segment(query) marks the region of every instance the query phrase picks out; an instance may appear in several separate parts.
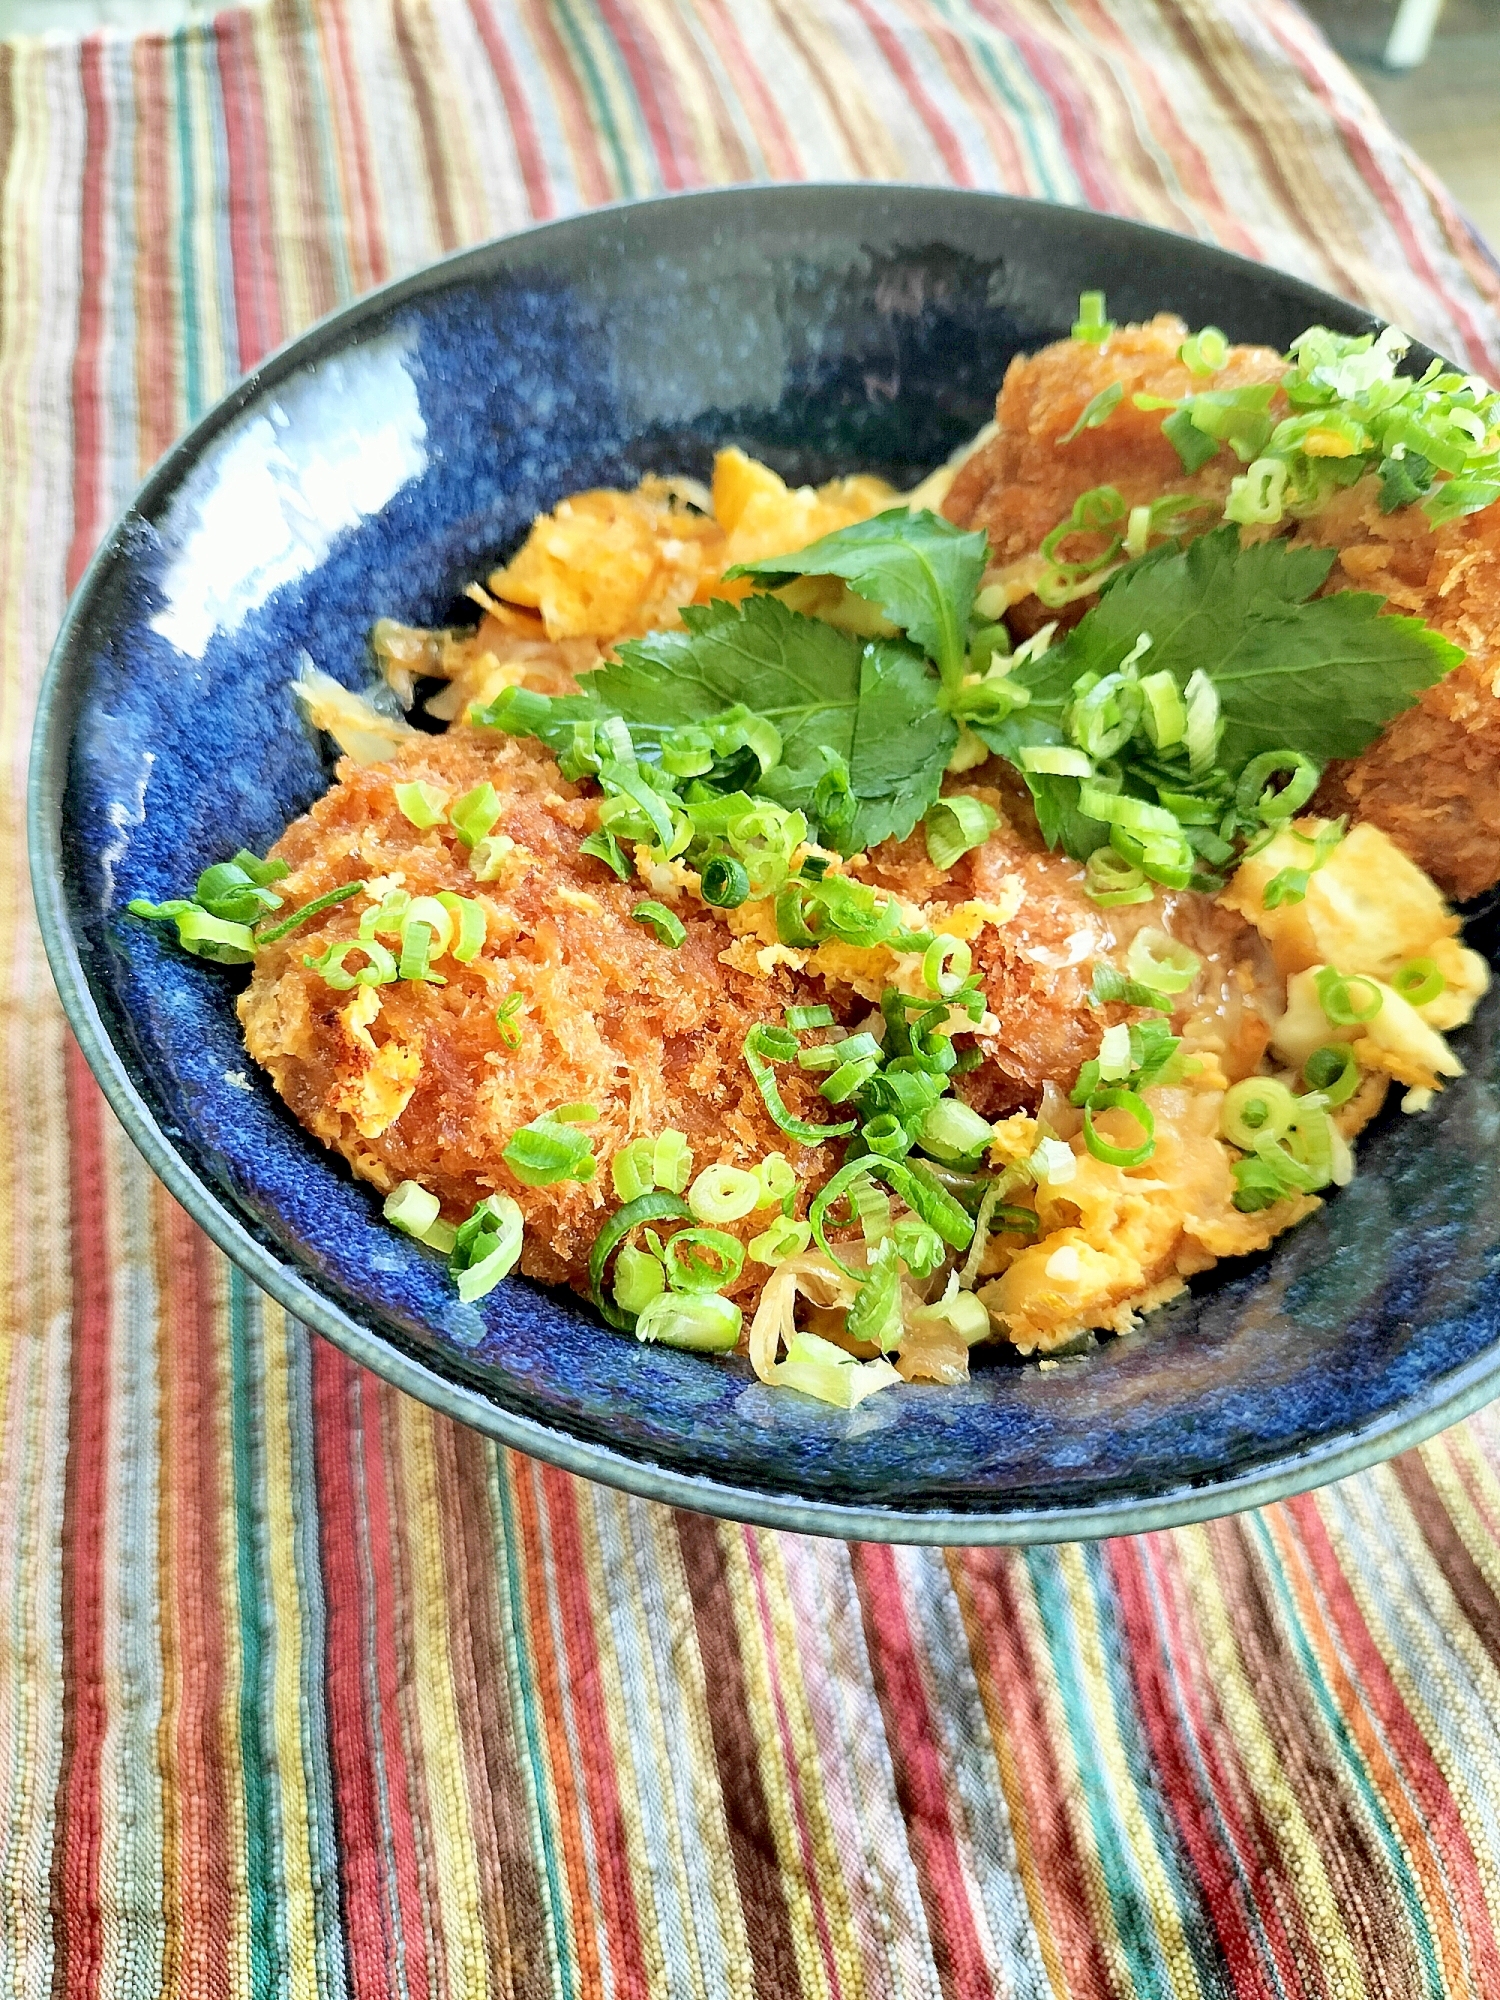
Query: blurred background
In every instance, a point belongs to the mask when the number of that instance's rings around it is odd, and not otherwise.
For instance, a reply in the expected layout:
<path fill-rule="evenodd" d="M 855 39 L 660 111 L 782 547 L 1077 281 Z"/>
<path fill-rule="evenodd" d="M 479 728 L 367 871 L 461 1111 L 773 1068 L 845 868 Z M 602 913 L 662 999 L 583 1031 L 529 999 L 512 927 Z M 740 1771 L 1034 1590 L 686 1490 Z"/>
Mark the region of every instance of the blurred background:
<path fill-rule="evenodd" d="M 1500 256 L 1500 0 L 1311 0 L 1309 0 L 1301 3 L 1360 77 L 1393 125 L 1445 180 L 1463 208 Z M 52 27 L 79 32 L 103 23 L 131 29 L 168 28 L 212 17 L 216 0 L 0 0 L 0 35 L 43 32 Z M 1392 67 L 1389 56 L 1411 66 Z"/>

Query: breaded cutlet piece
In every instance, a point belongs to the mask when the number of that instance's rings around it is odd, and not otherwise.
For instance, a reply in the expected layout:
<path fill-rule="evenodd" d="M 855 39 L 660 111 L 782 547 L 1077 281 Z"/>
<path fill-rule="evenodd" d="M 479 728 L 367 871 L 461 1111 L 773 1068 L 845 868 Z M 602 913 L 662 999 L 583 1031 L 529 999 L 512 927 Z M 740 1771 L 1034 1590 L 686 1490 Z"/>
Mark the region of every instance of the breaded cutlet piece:
<path fill-rule="evenodd" d="M 1226 449 L 1191 476 L 1161 429 L 1163 412 L 1136 410 L 1131 397 L 1138 392 L 1177 399 L 1198 390 L 1280 380 L 1286 365 L 1272 349 L 1233 347 L 1224 368 L 1211 377 L 1193 376 L 1176 355 L 1190 330 L 1174 315 L 1161 314 L 1146 324 L 1120 327 L 1104 343 L 1060 342 L 1011 362 L 996 400 L 997 433 L 962 465 L 943 504 L 942 512 L 960 527 L 985 529 L 991 542 L 991 573 L 1035 559 L 1043 538 L 1068 515 L 1080 494 L 1104 483 L 1118 488 L 1128 507 L 1149 503 L 1168 493 L 1192 495 L 1208 503 L 1201 514 L 1186 517 L 1197 526 L 1217 525 L 1232 478 L 1243 469 Z M 1124 396 L 1103 424 L 1062 443 L 1094 396 L 1116 383 L 1123 385 Z M 1021 622 L 1031 627 L 1051 615 L 1032 602 Z M 1284 398 L 1278 395 L 1271 413 L 1285 415 Z"/>
<path fill-rule="evenodd" d="M 1469 658 L 1393 721 L 1363 757 L 1331 768 L 1318 801 L 1320 811 L 1352 814 L 1382 827 L 1450 896 L 1467 900 L 1500 880 L 1500 503 L 1434 529 L 1419 505 L 1382 513 L 1374 476 L 1332 496 L 1315 517 L 1285 529 L 1298 542 L 1339 551 L 1323 593 L 1353 588 L 1385 595 L 1393 610 L 1417 615 L 1464 648 Z M 1013 570 L 1016 589 L 1035 579 L 1040 541 L 1068 515 L 1078 495 L 1097 484 L 1114 484 L 1132 507 L 1171 493 L 1192 493 L 1215 503 L 1179 523 L 1187 536 L 1219 526 L 1229 481 L 1242 467 L 1227 449 L 1190 476 L 1161 430 L 1161 412 L 1136 410 L 1133 393 L 1175 398 L 1197 390 L 1279 379 L 1285 364 L 1267 348 L 1237 346 L 1214 377 L 1192 377 L 1176 356 L 1187 327 L 1168 314 L 1143 325 L 1119 328 L 1104 344 L 1063 341 L 1012 362 L 997 400 L 998 434 L 962 466 L 942 511 L 960 526 L 986 528 L 992 543 L 992 571 Z M 1060 443 L 1092 396 L 1115 380 L 1125 385 L 1125 397 L 1102 426 Z M 1033 596 L 1016 604 L 1017 629 L 1033 630 L 1051 616 Z M 1083 615 L 1086 598 L 1067 608 L 1064 621 Z M 1286 414 L 1278 396 L 1270 414 Z"/>
<path fill-rule="evenodd" d="M 299 1120 L 382 1192 L 411 1178 L 439 1197 L 446 1219 L 457 1222 L 491 1191 L 516 1198 L 527 1226 L 521 1267 L 531 1277 L 587 1288 L 587 1254 L 615 1201 L 608 1161 L 623 1144 L 674 1126 L 688 1137 L 696 1171 L 716 1162 L 751 1168 L 770 1151 L 784 1152 L 799 1173 L 799 1213 L 838 1163 L 834 1144 L 802 1146 L 780 1131 L 767 1113 L 744 1058 L 745 1035 L 758 1022 L 780 1025 L 786 1005 L 827 1002 L 845 1028 L 870 1020 L 871 994 L 813 975 L 778 946 L 763 973 L 724 960 L 738 943 L 723 914 L 665 889 L 688 933 L 674 950 L 628 914 L 645 892 L 579 849 L 597 823 L 598 798 L 567 782 L 538 743 L 459 725 L 442 737 L 421 737 L 384 765 L 341 764 L 337 783 L 271 850 L 293 871 L 278 887 L 289 910 L 352 880 L 371 888 L 259 953 L 239 1009 L 248 1048 Z M 1021 904 L 1003 928 L 980 930 L 973 947 L 992 1017 L 979 1039 L 987 1060 L 958 1081 L 961 1094 L 992 1116 L 1037 1102 L 1047 1082 L 1066 1091 L 1121 1008 L 1094 1009 L 1086 1000 L 1095 958 L 1126 941 L 1141 912 L 1102 912 L 1086 898 L 1078 864 L 1040 852 L 1025 827 L 1009 822 L 944 879 L 917 838 L 874 850 L 862 878 L 927 908 L 930 922 L 973 898 Z M 382 987 L 337 991 L 303 961 L 356 936 L 361 914 L 391 885 L 425 897 L 448 891 L 479 900 L 486 913 L 487 942 L 471 963 L 439 958 L 444 985 L 402 980 Z M 503 803 L 493 834 L 515 843 L 499 880 L 477 882 L 469 855 L 447 822 L 419 831 L 397 808 L 393 785 L 419 778 L 455 797 L 488 779 Z M 587 1129 L 599 1164 L 591 1180 L 535 1188 L 516 1180 L 501 1156 L 514 1131 L 543 1114 L 579 1102 L 599 1111 Z M 1177 935 L 1215 957 L 1208 983 L 1234 982 L 1257 949 L 1248 925 L 1200 896 L 1177 897 L 1170 918 Z M 836 1120 L 809 1077 L 788 1064 L 775 1072 L 787 1107 L 815 1124 Z M 520 993 L 519 1048 L 508 1048 L 495 1014 L 509 994 Z M 730 1295 L 751 1307 L 767 1271 L 749 1262 Z M 771 1219 L 767 1209 L 729 1226 L 745 1241 Z M 1262 1026 L 1243 1066 L 1252 1067 L 1266 1039 Z"/>

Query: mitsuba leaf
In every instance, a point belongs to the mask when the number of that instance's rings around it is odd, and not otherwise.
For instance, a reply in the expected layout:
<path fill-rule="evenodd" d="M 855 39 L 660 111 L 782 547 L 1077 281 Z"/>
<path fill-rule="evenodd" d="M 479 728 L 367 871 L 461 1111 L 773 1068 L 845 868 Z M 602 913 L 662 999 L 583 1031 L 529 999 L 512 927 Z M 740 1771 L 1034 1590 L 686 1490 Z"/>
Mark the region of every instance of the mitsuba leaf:
<path fill-rule="evenodd" d="M 1145 632 L 1152 636 L 1143 671 L 1171 670 L 1181 686 L 1197 667 L 1210 674 L 1219 692 L 1224 729 L 1218 758 L 1232 774 L 1262 751 L 1292 747 L 1318 762 L 1359 755 L 1392 718 L 1465 656 L 1418 618 L 1381 615 L 1384 598 L 1349 590 L 1313 600 L 1335 560 L 1333 550 L 1293 547 L 1278 539 L 1241 548 L 1237 528 L 1230 524 L 1177 549 L 1168 544 L 1113 577 L 1094 606 L 1060 645 L 1014 671 L 1033 696 L 1029 716 L 1060 718 L 1080 674 L 1114 672 Z"/>
<path fill-rule="evenodd" d="M 839 577 L 858 595 L 876 604 L 939 668 L 945 681 L 955 681 L 962 672 L 971 609 L 988 557 L 988 539 L 982 531 L 965 532 L 932 511 L 896 508 L 826 536 L 796 553 L 736 566 L 727 572 L 727 578 L 753 577 L 770 588 L 802 575 Z"/>

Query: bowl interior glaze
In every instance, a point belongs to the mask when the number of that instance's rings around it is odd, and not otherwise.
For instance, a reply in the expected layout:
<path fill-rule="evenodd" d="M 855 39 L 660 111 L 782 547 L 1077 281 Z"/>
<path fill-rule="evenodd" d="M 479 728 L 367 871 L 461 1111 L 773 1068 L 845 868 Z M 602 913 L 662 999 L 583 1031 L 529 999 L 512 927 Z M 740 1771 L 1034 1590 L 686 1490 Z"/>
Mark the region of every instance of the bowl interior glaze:
<path fill-rule="evenodd" d="M 1386 1116 L 1363 1144 L 1359 1180 L 1267 1255 L 1208 1276 L 1133 1335 L 1046 1370 L 983 1353 L 968 1387 L 886 1393 L 847 1415 L 756 1384 L 744 1362 L 712 1363 L 622 1339 L 575 1301 L 516 1279 L 475 1307 L 459 1305 L 438 1262 L 381 1224 L 378 1200 L 297 1126 L 242 1050 L 232 1003 L 241 976 L 189 958 L 122 909 L 128 897 L 177 895 L 207 860 L 269 843 L 329 782 L 330 758 L 300 722 L 287 686 L 305 658 L 356 689 L 375 678 L 366 635 L 376 616 L 439 623 L 539 512 L 568 492 L 657 470 L 706 475 L 716 446 L 735 441 L 797 482 L 867 468 L 908 484 L 983 424 L 1010 356 L 1066 333 L 1081 289 L 1101 285 L 1120 320 L 1167 310 L 1278 346 L 1312 321 L 1363 331 L 1375 321 L 1301 283 L 1204 246 L 1107 218 L 992 196 L 853 185 L 733 190 L 600 211 L 463 254 L 360 302 L 296 340 L 233 392 L 158 468 L 102 548 L 71 608 L 43 691 L 31 797 L 37 903 L 65 1004 L 94 1070 L 150 1162 L 216 1240 L 298 1316 L 410 1391 L 524 1450 L 665 1500 L 788 1527 L 900 1540 L 1045 1540 L 1157 1526 L 1275 1497 L 1398 1449 L 1487 1398 L 1496 1369 L 1500 1077 L 1494 998 L 1458 1040 L 1470 1073 L 1422 1120 Z"/>

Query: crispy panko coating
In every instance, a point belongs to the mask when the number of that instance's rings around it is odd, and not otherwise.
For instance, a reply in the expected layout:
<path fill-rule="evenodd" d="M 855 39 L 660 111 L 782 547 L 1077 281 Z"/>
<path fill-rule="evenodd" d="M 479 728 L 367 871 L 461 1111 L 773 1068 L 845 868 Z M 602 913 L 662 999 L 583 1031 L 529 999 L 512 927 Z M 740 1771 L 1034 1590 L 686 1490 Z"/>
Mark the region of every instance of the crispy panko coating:
<path fill-rule="evenodd" d="M 1193 476 L 1186 473 L 1173 445 L 1161 434 L 1162 413 L 1135 409 L 1134 393 L 1175 398 L 1206 388 L 1232 388 L 1254 382 L 1279 382 L 1285 363 L 1272 349 L 1233 347 L 1224 368 L 1212 377 L 1194 377 L 1176 356 L 1189 328 L 1173 315 L 1163 313 L 1144 325 L 1121 327 L 1101 344 L 1064 341 L 1011 362 L 996 402 L 997 434 L 962 465 L 943 504 L 943 513 L 961 527 L 986 529 L 992 547 L 987 582 L 1003 582 L 1018 605 L 1028 598 L 1043 567 L 1037 554 L 1044 536 L 1068 516 L 1078 495 L 1103 483 L 1117 487 L 1130 507 L 1170 494 L 1190 494 L 1208 503 L 1202 514 L 1187 517 L 1194 525 L 1213 526 L 1221 515 L 1231 478 L 1243 468 L 1224 451 Z M 1118 381 L 1126 391 L 1105 424 L 1063 443 L 1093 396 Z M 1021 621 L 1035 626 L 1047 615 L 1033 602 Z M 1279 396 L 1272 413 L 1286 414 Z"/>
<path fill-rule="evenodd" d="M 792 991 L 784 973 L 754 980 L 719 963 L 726 933 L 714 913 L 683 900 L 686 943 L 673 951 L 627 914 L 640 894 L 578 848 L 596 822 L 597 804 L 566 783 L 538 744 L 460 728 L 443 737 L 426 737 L 386 766 L 341 765 L 339 783 L 284 835 L 274 851 L 293 871 L 280 888 L 292 907 L 351 879 L 404 887 L 414 896 L 454 891 L 484 904 L 489 942 L 469 965 L 443 958 L 444 986 L 408 981 L 339 993 L 302 962 L 336 940 L 352 939 L 370 899 L 357 897 L 260 954 L 239 1008 L 247 1045 L 297 1117 L 380 1190 L 412 1178 L 440 1197 L 449 1220 L 461 1220 L 480 1197 L 497 1190 L 517 1198 L 527 1223 L 523 1270 L 540 1280 L 585 1286 L 588 1250 L 614 1198 L 607 1161 L 629 1139 L 673 1126 L 687 1134 L 697 1169 L 718 1161 L 747 1166 L 788 1144 L 766 1113 L 742 1056 L 746 1032 L 758 1021 L 778 1021 Z M 493 834 L 516 842 L 501 880 L 476 883 L 467 852 L 447 825 L 420 832 L 396 808 L 392 783 L 420 778 L 455 795 L 490 779 L 505 805 Z M 601 1115 L 588 1129 L 601 1164 L 591 1181 L 534 1188 L 519 1184 L 500 1157 L 513 1131 L 545 1112 L 571 1102 L 593 1103 Z M 784 1096 L 795 1111 L 816 1120 L 826 1110 L 812 1085 L 783 1071 Z M 520 1048 L 506 1048 L 495 1013 L 510 992 L 522 993 Z M 832 1148 L 801 1150 L 800 1165 L 814 1187 L 833 1170 Z M 765 1226 L 765 1214 L 737 1226 L 745 1235 Z"/>
<path fill-rule="evenodd" d="M 1330 768 L 1317 804 L 1329 813 L 1349 812 L 1384 829 L 1446 892 L 1462 901 L 1500 881 L 1500 588 L 1500 503 L 1434 529 L 1418 505 L 1382 514 L 1373 477 L 1337 495 L 1317 516 L 1297 529 L 1297 541 L 1338 548 L 1338 557 L 1326 588 L 1368 590 L 1386 596 L 1393 611 L 1417 615 L 1466 650 L 1466 659 L 1391 722 L 1378 741 L 1357 760 Z"/>
<path fill-rule="evenodd" d="M 1468 658 L 1395 720 L 1362 758 L 1330 769 L 1318 805 L 1329 814 L 1347 812 L 1384 828 L 1448 894 L 1468 899 L 1500 879 L 1500 504 L 1434 529 L 1419 505 L 1382 513 L 1373 476 L 1333 496 L 1316 516 L 1290 529 L 1298 543 L 1333 548 L 1339 553 L 1324 592 L 1353 588 L 1385 595 L 1394 611 L 1417 615 L 1466 650 Z M 1136 410 L 1134 393 L 1174 398 L 1199 389 L 1279 380 L 1284 363 L 1268 348 L 1232 347 L 1224 368 L 1212 377 L 1192 377 L 1176 355 L 1188 329 L 1174 316 L 1160 315 L 1145 325 L 1123 327 L 1097 346 L 1068 340 L 1012 362 L 997 400 L 998 433 L 961 467 L 942 509 L 958 525 L 986 528 L 993 548 L 988 580 L 1002 582 L 1013 597 L 1018 628 L 1033 629 L 1050 616 L 1030 594 L 1041 571 L 1039 544 L 1089 487 L 1112 483 L 1133 507 L 1169 493 L 1191 493 L 1214 504 L 1180 523 L 1185 534 L 1218 526 L 1230 479 L 1242 468 L 1226 450 L 1190 477 L 1161 429 L 1161 412 Z M 1091 397 L 1116 380 L 1127 394 L 1103 426 L 1061 443 Z M 1270 414 L 1287 413 L 1278 395 Z M 1085 599 L 1065 615 L 1081 616 Z"/>
<path fill-rule="evenodd" d="M 522 1267 L 529 1275 L 586 1289 L 587 1252 L 614 1199 L 607 1162 L 629 1140 L 675 1126 L 688 1136 L 696 1171 L 719 1161 L 749 1167 L 774 1150 L 794 1158 L 804 1206 L 837 1163 L 834 1147 L 792 1143 L 768 1116 L 744 1059 L 744 1037 L 756 1022 L 779 1023 L 786 1004 L 828 1000 L 844 1026 L 865 1022 L 891 968 L 889 953 L 834 947 L 810 954 L 769 946 L 668 882 L 652 889 L 675 905 L 688 937 L 674 950 L 628 916 L 645 885 L 625 885 L 578 846 L 597 823 L 597 800 L 567 782 L 535 742 L 459 726 L 443 737 L 422 736 L 385 765 L 341 764 L 338 784 L 272 850 L 293 870 L 280 889 L 292 907 L 356 879 L 369 889 L 261 954 L 239 1008 L 248 1047 L 297 1117 L 382 1192 L 413 1179 L 438 1196 L 453 1222 L 491 1191 L 516 1197 L 527 1225 Z M 977 1038 L 988 1060 L 963 1080 L 964 1094 L 989 1116 L 1064 1094 L 1120 1008 L 1094 1009 L 1086 998 L 1095 958 L 1127 945 L 1140 914 L 1102 912 L 1085 897 L 1077 865 L 1039 851 L 1025 826 L 1009 822 L 945 877 L 931 864 L 920 836 L 875 850 L 860 872 L 942 927 L 970 933 L 989 1008 Z M 446 981 L 336 990 L 304 961 L 356 936 L 361 915 L 395 885 L 418 897 L 451 892 L 478 899 L 486 913 L 486 946 L 472 962 L 438 961 Z M 1205 978 L 1179 1009 L 1181 1030 L 1212 1059 L 1213 1080 L 1254 1067 L 1268 1032 L 1251 998 L 1258 940 L 1246 923 L 1200 896 L 1181 895 L 1150 912 L 1205 956 Z M 597 1107 L 589 1132 L 599 1164 L 592 1180 L 535 1188 L 519 1183 L 501 1157 L 513 1132 L 542 1114 L 573 1102 Z M 471 855 L 446 822 L 421 832 L 397 808 L 393 786 L 417 778 L 455 796 L 489 779 L 504 804 L 485 856 L 500 854 L 497 879 L 476 881 Z M 778 1077 L 788 1107 L 815 1122 L 830 1118 L 812 1079 L 781 1067 Z M 520 1047 L 508 1048 L 495 1012 L 508 995 L 520 993 Z M 767 1270 L 749 1263 L 731 1295 L 753 1305 Z M 766 1225 L 768 1210 L 732 1226 L 744 1240 Z"/>

